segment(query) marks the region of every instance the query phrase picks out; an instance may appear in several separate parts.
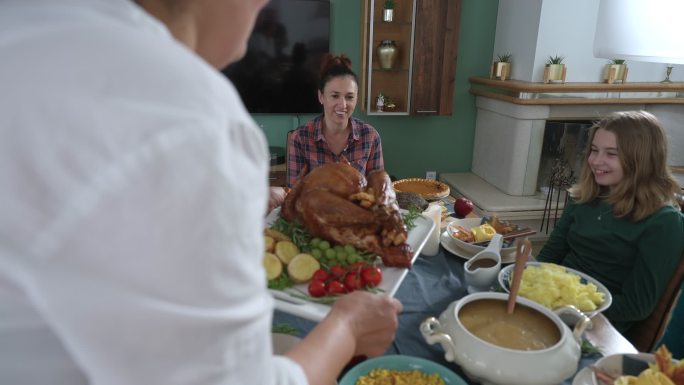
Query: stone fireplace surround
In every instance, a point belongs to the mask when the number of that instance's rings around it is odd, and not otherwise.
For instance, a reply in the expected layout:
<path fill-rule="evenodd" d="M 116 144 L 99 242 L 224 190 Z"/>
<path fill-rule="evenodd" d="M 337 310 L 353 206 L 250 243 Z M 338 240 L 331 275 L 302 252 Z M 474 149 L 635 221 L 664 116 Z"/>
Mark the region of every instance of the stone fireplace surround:
<path fill-rule="evenodd" d="M 441 174 L 440 179 L 451 186 L 455 193 L 471 199 L 482 215 L 492 215 L 540 230 L 541 221 L 547 201 L 547 196 L 537 190 L 537 179 L 539 171 L 545 125 L 547 120 L 563 121 L 596 120 L 614 111 L 633 110 L 649 110 L 654 104 L 675 102 L 677 114 L 684 111 L 684 100 L 681 92 L 684 88 L 680 83 L 674 93 L 650 93 L 645 99 L 645 94 L 630 98 L 623 95 L 622 99 L 606 98 L 605 94 L 593 95 L 571 95 L 564 96 L 544 94 L 499 94 L 471 88 L 471 93 L 475 94 L 477 113 L 471 172 Z M 557 196 L 553 196 L 553 210 L 550 216 L 561 215 L 563 206 L 563 195 L 557 212 L 555 203 Z M 676 131 L 683 135 L 681 121 L 677 121 Z M 533 239 L 544 239 L 547 235 L 542 231 Z M 662 96 L 666 96 L 667 100 L 652 100 Z"/>

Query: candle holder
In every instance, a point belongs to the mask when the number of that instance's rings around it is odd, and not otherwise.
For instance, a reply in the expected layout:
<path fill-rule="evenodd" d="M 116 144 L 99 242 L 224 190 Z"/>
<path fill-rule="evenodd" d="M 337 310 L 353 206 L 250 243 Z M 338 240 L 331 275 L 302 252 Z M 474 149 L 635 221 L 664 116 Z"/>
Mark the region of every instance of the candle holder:
<path fill-rule="evenodd" d="M 671 74 L 673 69 L 673 65 L 668 63 L 666 73 L 666 78 L 660 82 L 663 83 L 672 83 L 672 81 L 670 79 Z"/>

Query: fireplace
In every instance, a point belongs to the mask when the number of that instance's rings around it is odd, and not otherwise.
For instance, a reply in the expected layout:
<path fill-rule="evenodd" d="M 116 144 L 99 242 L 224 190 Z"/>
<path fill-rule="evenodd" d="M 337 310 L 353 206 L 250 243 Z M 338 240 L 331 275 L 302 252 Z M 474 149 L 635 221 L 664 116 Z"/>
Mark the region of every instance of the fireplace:
<path fill-rule="evenodd" d="M 543 183 L 543 178 L 548 178 L 548 173 L 556 154 L 552 150 L 543 160 L 544 138 L 550 139 L 549 130 L 564 129 L 580 132 L 585 132 L 592 122 L 614 111 L 637 109 L 644 109 L 643 105 L 637 106 L 620 104 L 612 105 L 520 105 L 478 96 L 476 126 L 472 167 L 472 172 L 508 195 L 519 196 L 533 196 L 538 194 L 539 188 Z M 570 154 L 566 152 L 565 156 L 570 156 L 569 161 L 575 170 L 578 153 Z M 574 135 L 570 140 L 583 140 L 581 136 Z M 569 151 L 578 149 L 567 146 Z M 541 174 L 542 183 L 538 183 Z"/>
<path fill-rule="evenodd" d="M 641 83 L 614 85 L 587 83 L 557 85 L 532 83 L 513 80 L 504 82 L 481 78 L 471 78 L 471 93 L 475 94 L 477 112 L 471 172 L 440 174 L 440 179 L 450 185 L 454 193 L 471 199 L 481 215 L 494 215 L 540 230 L 542 219 L 554 219 L 562 213 L 566 195 L 554 196 L 551 211 L 544 187 L 547 183 L 551 168 L 558 157 L 558 146 L 562 141 L 565 149 L 564 157 L 576 177 L 579 170 L 578 159 L 585 146 L 587 130 L 593 122 L 612 112 L 630 110 L 649 110 L 655 114 L 669 131 L 671 148 L 681 148 L 683 138 L 680 123 L 684 117 L 684 88 L 683 84 Z M 670 150 L 670 165 L 682 164 L 683 152 Z M 546 238 L 546 231 L 541 231 L 536 238 Z"/>

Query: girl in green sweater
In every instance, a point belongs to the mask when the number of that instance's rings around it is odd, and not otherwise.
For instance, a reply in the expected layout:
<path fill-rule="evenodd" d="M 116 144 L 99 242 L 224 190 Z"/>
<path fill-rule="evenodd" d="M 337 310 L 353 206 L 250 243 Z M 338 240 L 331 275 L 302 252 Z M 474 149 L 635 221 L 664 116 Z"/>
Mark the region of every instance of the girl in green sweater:
<path fill-rule="evenodd" d="M 586 273 L 603 283 L 610 291 L 613 297 L 612 306 L 603 313 L 620 331 L 625 332 L 633 323 L 650 315 L 677 266 L 684 250 L 684 218 L 673 198 L 681 189 L 673 178 L 667 165 L 667 143 L 665 131 L 655 116 L 645 111 L 611 113 L 592 127 L 578 183 L 569 189 L 570 200 L 549 239 L 537 257 L 537 261 L 558 263 Z"/>

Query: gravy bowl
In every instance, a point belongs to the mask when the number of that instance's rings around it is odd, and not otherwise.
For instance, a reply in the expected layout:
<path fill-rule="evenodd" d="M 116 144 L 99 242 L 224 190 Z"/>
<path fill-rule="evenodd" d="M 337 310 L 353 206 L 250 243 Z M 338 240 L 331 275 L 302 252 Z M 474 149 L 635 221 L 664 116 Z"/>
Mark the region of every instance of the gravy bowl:
<path fill-rule="evenodd" d="M 499 307 L 506 308 L 508 293 L 481 292 L 468 295 L 457 301 L 451 303 L 438 319 L 431 317 L 423 321 L 420 326 L 420 331 L 427 343 L 432 344 L 440 343 L 445 352 L 445 359 L 459 365 L 468 377 L 485 385 L 539 385 L 558 384 L 570 377 L 577 371 L 578 363 L 581 353 L 581 337 L 585 329 L 591 325 L 590 319 L 573 307 L 565 307 L 552 311 L 532 301 L 517 297 L 515 310 L 512 316 L 504 316 L 493 314 L 483 315 L 487 312 L 481 309 L 492 307 L 496 313 Z M 536 322 L 549 330 L 544 337 L 538 331 L 520 331 L 519 327 Z M 483 330 L 482 325 L 488 326 L 501 318 L 507 318 L 502 324 L 501 330 Z M 479 326 L 467 319 L 472 312 L 493 318 L 481 320 Z M 495 341 L 498 335 L 510 335 L 519 334 L 521 339 L 514 341 Z M 562 321 L 570 318 L 575 324 L 573 331 Z M 518 320 L 525 314 L 531 315 L 536 321 Z M 525 345 L 527 339 L 531 340 L 529 345 Z M 529 338 L 529 334 L 539 334 Z"/>

